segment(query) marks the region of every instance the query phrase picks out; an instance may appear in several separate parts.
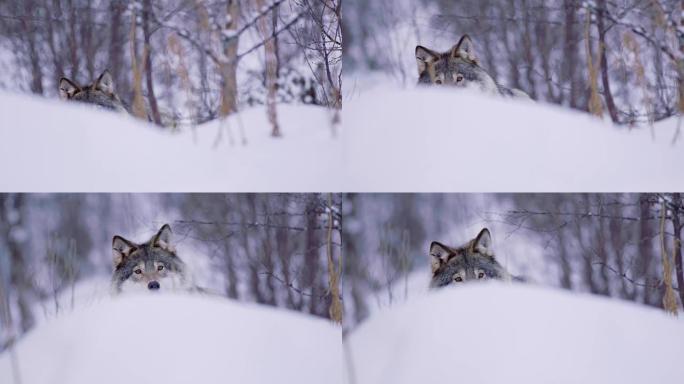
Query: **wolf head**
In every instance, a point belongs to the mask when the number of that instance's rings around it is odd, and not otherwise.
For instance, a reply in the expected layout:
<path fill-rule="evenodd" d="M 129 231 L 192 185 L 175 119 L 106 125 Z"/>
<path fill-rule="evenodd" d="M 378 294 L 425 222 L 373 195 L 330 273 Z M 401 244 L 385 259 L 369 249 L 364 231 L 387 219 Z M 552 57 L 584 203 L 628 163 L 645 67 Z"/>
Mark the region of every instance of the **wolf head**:
<path fill-rule="evenodd" d="M 509 280 L 510 276 L 506 271 L 495 259 L 491 243 L 491 236 L 489 230 L 484 228 L 477 236 L 466 244 L 455 248 L 436 242 L 432 242 L 430 249 L 432 272 L 431 288 L 437 288 L 465 282 L 493 279 Z"/>
<path fill-rule="evenodd" d="M 60 78 L 59 89 L 60 97 L 65 100 L 69 100 L 92 104 L 102 108 L 124 112 L 126 112 L 126 108 L 115 92 L 111 75 L 106 69 L 93 83 L 82 87 L 75 82 L 65 77 Z"/>
<path fill-rule="evenodd" d="M 165 224 L 149 241 L 139 244 L 130 241 L 120 236 L 114 236 L 112 243 L 114 263 L 114 273 L 112 279 L 112 288 L 115 293 L 132 290 L 148 290 L 152 291 L 186 289 L 187 283 L 185 265 L 177 255 L 171 243 L 172 232 L 169 225 Z"/>
<path fill-rule="evenodd" d="M 461 87 L 469 87 L 475 85 L 483 89 L 494 91 L 498 91 L 498 88 L 494 80 L 480 67 L 472 41 L 468 35 L 464 35 L 449 51 L 441 53 L 432 50 L 419 45 L 415 50 L 415 54 L 418 68 L 419 78 L 419 84 L 447 85 Z"/>

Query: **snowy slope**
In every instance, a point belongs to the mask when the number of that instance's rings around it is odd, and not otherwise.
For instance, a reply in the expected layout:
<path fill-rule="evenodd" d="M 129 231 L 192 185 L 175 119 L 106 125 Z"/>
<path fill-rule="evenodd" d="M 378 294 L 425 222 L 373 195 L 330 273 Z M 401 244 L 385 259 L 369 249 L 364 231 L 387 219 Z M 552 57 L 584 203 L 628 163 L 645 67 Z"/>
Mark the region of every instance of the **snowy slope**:
<path fill-rule="evenodd" d="M 377 314 L 353 331 L 346 340 L 347 367 L 354 376 L 356 384 L 392 383 L 397 384 L 456 382 L 475 384 L 482 383 L 524 383 L 528 384 L 595 383 L 681 383 L 684 372 L 681 362 L 684 355 L 684 321 L 668 317 L 663 311 L 609 299 L 520 285 L 491 284 L 467 285 L 423 295 L 405 304 Z"/>
<path fill-rule="evenodd" d="M 657 125 L 654 129 L 655 139 L 647 127 L 633 130 L 613 125 L 581 113 L 545 104 L 487 96 L 481 93 L 439 88 L 400 89 L 385 82 L 358 79 L 359 87 L 350 94 L 344 105 L 344 155 L 346 190 L 362 192 L 428 192 L 432 191 L 449 192 L 580 192 L 661 191 L 684 190 L 684 132 L 676 145 L 671 145 L 677 122 L 673 119 Z"/>
<path fill-rule="evenodd" d="M 2 121 L 0 128 L 0 191 L 87 192 L 91 191 L 124 192 L 244 191 L 249 192 L 340 191 L 339 178 L 334 170 L 339 169 L 341 157 L 341 141 L 333 137 L 330 112 L 321 107 L 284 105 L 279 107 L 279 120 L 284 138 L 272 139 L 264 108 L 253 108 L 231 118 L 222 129 L 218 120 L 178 134 L 170 134 L 132 118 L 71 103 L 0 92 L 0 114 Z"/>
<path fill-rule="evenodd" d="M 242 383 L 299 383 L 304 384 L 341 383 L 341 334 L 339 329 L 324 320 L 266 307 L 238 303 L 216 298 L 166 295 L 144 295 L 107 300 L 62 316 L 35 329 L 16 345 L 22 384 L 67 383 L 73 384 L 112 383 Z M 9 355 L 0 355 L 0 383 L 13 383 Z"/>

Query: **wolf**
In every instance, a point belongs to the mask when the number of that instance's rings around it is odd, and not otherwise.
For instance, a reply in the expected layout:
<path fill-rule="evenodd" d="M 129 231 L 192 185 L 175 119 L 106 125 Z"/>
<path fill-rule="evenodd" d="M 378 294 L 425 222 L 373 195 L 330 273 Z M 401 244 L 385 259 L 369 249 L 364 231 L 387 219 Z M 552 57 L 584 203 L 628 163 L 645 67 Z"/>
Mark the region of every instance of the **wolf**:
<path fill-rule="evenodd" d="M 435 241 L 430 244 L 430 251 L 432 276 L 430 288 L 438 288 L 458 284 L 464 282 L 494 279 L 506 281 L 512 281 L 512 276 L 496 261 L 492 248 L 491 234 L 488 229 L 484 227 L 474 239 L 459 247 L 451 247 Z"/>
<path fill-rule="evenodd" d="M 530 98 L 524 91 L 517 89 L 511 89 L 497 83 L 489 73 L 480 66 L 471 38 L 467 34 L 462 36 L 456 45 L 446 52 L 440 53 L 419 45 L 415 48 L 415 55 L 417 63 L 419 76 L 418 84 L 427 84 L 446 85 L 467 88 L 475 88 L 488 93 L 509 97 Z"/>
<path fill-rule="evenodd" d="M 193 289 L 186 266 L 182 260 L 178 257 L 171 241 L 172 235 L 171 227 L 165 223 L 149 241 L 139 244 L 128 240 L 120 236 L 114 236 L 112 242 L 114 265 L 114 270 L 111 283 L 112 293 L 116 294 L 126 291 L 154 291 L 177 290 L 192 291 Z"/>
<path fill-rule="evenodd" d="M 120 112 L 129 113 L 128 109 L 126 106 L 115 92 L 111 75 L 109 71 L 105 70 L 93 83 L 81 87 L 75 82 L 63 76 L 59 82 L 59 90 L 60 98 L 64 100 L 71 100 L 91 104 L 106 109 Z"/>

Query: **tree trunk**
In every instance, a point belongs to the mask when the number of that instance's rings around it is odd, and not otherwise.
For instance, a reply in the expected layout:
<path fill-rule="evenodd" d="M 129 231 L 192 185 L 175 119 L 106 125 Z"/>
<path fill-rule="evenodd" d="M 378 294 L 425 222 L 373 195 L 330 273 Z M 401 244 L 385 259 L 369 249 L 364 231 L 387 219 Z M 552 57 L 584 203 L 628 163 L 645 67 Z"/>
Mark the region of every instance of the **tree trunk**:
<path fill-rule="evenodd" d="M 604 19 L 604 13 L 607 12 L 607 8 L 606 0 L 598 0 L 597 19 L 597 27 L 599 39 L 599 49 L 601 73 L 604 98 L 611 118 L 614 123 L 619 123 L 619 118 L 617 108 L 614 102 L 610 86 L 610 82 L 608 70 L 608 64 L 606 52 L 606 38 L 605 40 L 606 31 Z"/>
<path fill-rule="evenodd" d="M 220 66 L 223 84 L 222 88 L 220 114 L 223 118 L 237 112 L 237 68 L 238 60 L 237 56 L 238 50 L 239 37 L 230 34 L 237 31 L 240 6 L 238 0 L 229 0 L 227 3 L 227 22 L 225 27 L 228 37 L 222 37 L 223 41 L 224 59 Z"/>
<path fill-rule="evenodd" d="M 652 277 L 655 282 L 658 278 L 652 274 L 656 273 L 652 265 L 655 257 L 653 240 L 655 236 L 655 232 L 653 222 L 649 219 L 652 214 L 650 203 L 649 194 L 642 194 L 639 199 L 640 211 L 639 215 L 638 246 L 638 256 L 635 261 L 633 278 L 638 281 L 641 280 L 648 286 Z M 658 305 L 657 295 L 653 288 L 645 287 L 643 294 L 643 303 L 649 305 Z"/>
<path fill-rule="evenodd" d="M 591 28 L 592 18 L 591 10 L 587 10 L 585 26 L 585 46 L 587 61 L 588 76 L 590 81 L 589 94 L 589 102 L 587 108 L 590 113 L 598 117 L 603 117 L 603 108 L 598 87 L 598 72 L 593 59 L 593 52 L 591 36 Z"/>
<path fill-rule="evenodd" d="M 58 13 L 56 7 L 59 5 L 55 5 L 55 8 L 51 8 L 47 3 L 44 6 L 44 22 L 47 29 L 47 43 L 52 57 L 53 67 L 53 77 L 55 81 L 64 75 L 64 66 L 61 53 L 56 45 L 55 38 L 56 40 L 55 31 L 55 24 L 52 19 Z"/>
<path fill-rule="evenodd" d="M 679 46 L 680 52 L 680 57 L 678 61 L 678 79 L 679 101 L 679 111 L 684 114 L 684 31 L 684 15 L 680 16 Z M 684 12 L 684 0 L 681 0 L 681 9 L 684 14 Z"/>
<path fill-rule="evenodd" d="M 561 273 L 560 280 L 561 287 L 566 289 L 573 290 L 572 277 L 572 266 L 569 260 L 569 254 L 565 231 L 561 230 L 558 233 L 558 255 Z M 556 226 L 560 227 L 562 221 L 557 217 L 552 217 Z M 559 200 L 558 203 L 560 205 L 562 198 L 556 197 Z"/>
<path fill-rule="evenodd" d="M 576 46 L 577 38 L 575 30 L 576 20 L 576 8 L 575 0 L 564 0 L 563 6 L 565 15 L 565 22 L 563 56 L 564 59 L 562 64 L 563 78 L 569 86 L 568 104 L 572 108 L 578 108 L 580 104 L 579 101 L 579 86 L 576 80 L 577 56 L 577 51 Z"/>
<path fill-rule="evenodd" d="M 143 5 L 142 20 L 143 24 L 144 52 L 144 63 L 146 78 L 147 95 L 153 122 L 161 127 L 162 124 L 156 98 L 154 92 L 153 82 L 152 52 L 150 42 L 150 34 L 149 21 L 152 11 L 151 0 L 144 0 Z"/>
<path fill-rule="evenodd" d="M 523 42 L 523 48 L 527 67 L 525 71 L 526 79 L 529 86 L 526 90 L 532 99 L 537 99 L 537 89 L 534 72 L 535 56 L 533 53 L 533 48 L 531 28 L 531 22 L 529 18 L 527 10 L 528 8 L 527 2 L 523 0 L 522 5 L 524 9 L 523 20 L 524 27 Z"/>
<path fill-rule="evenodd" d="M 278 259 L 280 262 L 280 266 L 285 284 L 291 284 L 292 282 L 291 270 L 292 252 L 289 239 L 290 237 L 286 228 L 289 223 L 289 218 L 287 215 L 283 215 L 277 219 L 278 227 L 275 234 Z M 287 297 L 286 301 L 289 307 L 296 310 L 301 310 L 302 302 L 301 296 L 297 302 L 293 291 L 289 286 L 286 291 Z"/>
<path fill-rule="evenodd" d="M 15 216 L 16 220 L 12 223 L 8 223 L 4 236 L 7 240 L 7 249 L 9 253 L 10 265 L 10 287 L 16 292 L 16 305 L 19 311 L 19 317 L 20 335 L 31 329 L 35 323 L 30 298 L 33 294 L 33 286 L 28 271 L 28 262 L 27 255 L 23 252 L 26 248 L 25 244 L 15 236 L 10 236 L 15 229 L 24 230 L 24 210 L 25 195 L 21 194 L 13 194 L 9 195 L 0 195 L 0 214 L 4 217 Z"/>
<path fill-rule="evenodd" d="M 590 292 L 594 294 L 600 294 L 601 292 L 594 279 L 593 255 L 587 251 L 591 249 L 591 244 L 585 244 L 583 231 L 586 227 L 578 221 L 575 224 L 575 237 L 582 253 L 583 264 L 582 271 L 584 282 L 587 286 Z M 582 201 L 579 200 L 575 201 L 575 212 L 585 212 L 591 209 L 591 203 L 587 195 L 583 195 L 580 197 Z"/>
<path fill-rule="evenodd" d="M 311 294 L 309 305 L 309 313 L 317 315 L 321 312 L 318 309 L 318 298 L 321 293 L 317 289 L 317 285 L 319 265 L 319 250 L 318 237 L 315 229 L 318 223 L 316 209 L 316 204 L 317 194 L 309 197 L 310 201 L 306 206 L 305 220 L 306 226 L 304 246 L 304 264 L 306 267 L 303 276 L 302 282 L 303 284 L 302 289 L 308 289 Z"/>
<path fill-rule="evenodd" d="M 277 83 L 277 67 L 278 63 L 276 43 L 276 39 L 270 39 L 271 34 L 276 30 L 277 24 L 277 6 L 272 11 L 271 23 L 270 24 L 268 15 L 264 15 L 258 22 L 259 28 L 261 33 L 262 39 L 267 40 L 264 45 L 265 59 L 265 69 L 264 73 L 265 83 L 265 87 L 267 92 L 266 103 L 268 120 L 272 128 L 271 136 L 280 138 L 281 134 L 277 119 L 276 101 Z M 256 3 L 259 10 L 265 7 L 265 0 L 257 0 Z"/>
<path fill-rule="evenodd" d="M 662 280 L 664 283 L 665 289 L 662 302 L 664 309 L 675 316 L 677 313 L 677 307 L 676 296 L 673 289 L 672 282 L 672 268 L 670 256 L 669 256 L 666 244 L 666 237 L 665 228 L 667 213 L 667 204 L 664 200 L 661 205 L 660 231 L 661 251 L 662 261 L 663 267 Z"/>
<path fill-rule="evenodd" d="M 72 0 L 67 0 L 67 8 L 69 11 L 69 17 L 68 24 L 69 30 L 67 36 L 68 48 L 71 67 L 70 78 L 75 81 L 79 75 L 79 70 L 80 64 L 78 47 L 79 45 L 76 31 L 76 27 L 79 21 L 77 15 L 76 8 L 74 5 Z"/>
<path fill-rule="evenodd" d="M 30 88 L 33 93 L 41 95 L 43 94 L 43 82 L 42 67 L 38 51 L 37 34 L 35 23 L 31 16 L 34 12 L 33 8 L 36 6 L 32 1 L 25 1 L 25 7 L 26 17 L 22 19 L 22 26 L 27 39 L 28 47 L 29 59 L 31 70 L 31 83 Z"/>
<path fill-rule="evenodd" d="M 241 233 L 242 239 L 242 245 L 247 259 L 250 279 L 249 280 L 249 285 L 256 302 L 261 303 L 266 303 L 267 301 L 261 289 L 261 279 L 259 275 L 259 267 L 262 263 L 252 252 L 250 230 L 250 224 L 256 223 L 257 218 L 256 211 L 256 196 L 253 194 L 246 194 L 246 201 L 243 207 L 241 207 L 242 229 Z"/>
<path fill-rule="evenodd" d="M 597 245 L 593 248 L 596 250 L 596 255 L 600 264 L 597 279 L 600 285 L 598 293 L 606 296 L 611 296 L 610 285 L 610 279 L 608 275 L 608 265 L 609 261 L 608 248 L 608 237 L 606 229 L 606 222 L 609 220 L 602 218 L 598 218 L 598 228 L 595 240 Z M 601 216 L 605 214 L 601 195 L 596 195 L 596 204 L 599 208 L 597 213 Z M 591 209 L 590 203 L 587 204 L 587 209 Z"/>
<path fill-rule="evenodd" d="M 110 7 L 109 11 L 110 15 L 110 35 L 109 48 L 108 69 L 113 78 L 114 82 L 117 86 L 117 88 L 121 89 L 122 81 L 124 77 L 122 72 L 123 66 L 123 49 L 122 40 L 120 35 L 122 31 L 122 17 L 125 6 L 121 0 L 115 0 L 110 3 Z"/>
<path fill-rule="evenodd" d="M 681 220 L 681 216 L 684 212 L 682 208 L 682 200 L 681 193 L 673 193 L 673 198 L 672 221 L 674 238 L 673 245 L 676 279 L 677 279 L 679 295 L 681 304 L 684 306 L 684 273 L 682 255 L 682 229 L 683 225 Z"/>
<path fill-rule="evenodd" d="M 147 115 L 142 92 L 142 70 L 140 67 L 141 63 L 138 61 L 137 34 L 137 18 L 134 10 L 131 14 L 130 46 L 132 70 L 133 74 L 133 96 L 132 111 L 133 115 L 143 120 L 147 120 Z"/>
<path fill-rule="evenodd" d="M 93 12 L 91 4 L 83 4 L 79 9 L 79 18 L 87 21 L 79 23 L 80 41 L 81 41 L 80 45 L 82 53 L 81 59 L 85 61 L 85 67 L 88 79 L 95 79 L 100 73 L 96 74 L 95 63 L 96 50 L 97 48 L 93 42 L 93 25 L 91 21 L 93 20 Z"/>
<path fill-rule="evenodd" d="M 338 262 L 336 266 L 333 253 L 333 229 L 334 219 L 332 194 L 328 193 L 328 221 L 326 245 L 327 250 L 328 276 L 329 279 L 328 290 L 330 297 L 330 302 L 329 313 L 330 319 L 339 324 L 342 324 L 343 308 L 340 298 L 341 296 L 339 283 L 341 270 L 341 264 L 338 259 Z"/>
<path fill-rule="evenodd" d="M 272 237 L 273 229 L 268 226 L 274 224 L 268 210 L 268 199 L 262 196 L 259 198 L 261 201 L 261 206 L 265 214 L 265 219 L 267 226 L 264 230 L 263 236 L 261 242 L 262 263 L 263 267 L 272 274 L 276 273 L 274 258 L 274 249 Z M 275 279 L 270 275 L 266 275 L 265 290 L 268 295 L 266 303 L 277 307 L 277 291 L 274 283 Z"/>

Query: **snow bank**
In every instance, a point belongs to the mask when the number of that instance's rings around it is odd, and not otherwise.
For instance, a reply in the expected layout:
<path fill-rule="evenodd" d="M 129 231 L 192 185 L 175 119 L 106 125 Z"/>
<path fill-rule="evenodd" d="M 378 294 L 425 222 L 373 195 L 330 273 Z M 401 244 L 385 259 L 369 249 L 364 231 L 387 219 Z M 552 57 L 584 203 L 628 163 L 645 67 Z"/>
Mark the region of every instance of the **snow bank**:
<path fill-rule="evenodd" d="M 361 89 L 345 100 L 343 113 L 344 131 L 343 137 L 346 190 L 362 192 L 502 192 L 577 192 L 662 191 L 683 190 L 684 131 L 676 145 L 671 144 L 677 124 L 675 119 L 656 125 L 653 139 L 649 127 L 631 130 L 604 122 L 585 114 L 546 104 L 492 97 L 481 93 L 440 88 L 420 88 L 405 90 L 385 84 L 376 84 L 369 89 Z"/>
<path fill-rule="evenodd" d="M 243 304 L 222 299 L 207 297 L 163 295 L 127 296 L 101 302 L 63 316 L 32 331 L 16 345 L 22 382 L 26 384 L 39 383 L 68 383 L 72 384 L 117 383 L 249 383 L 342 383 L 340 329 L 321 319 L 261 306 Z M 9 355 L 0 355 L 0 383 L 12 383 Z"/>
<path fill-rule="evenodd" d="M 215 191 L 253 192 L 330 191 L 341 190 L 338 176 L 333 170 L 340 168 L 341 142 L 333 137 L 330 112 L 323 107 L 282 105 L 278 109 L 280 126 L 284 137 L 276 139 L 269 136 L 271 129 L 263 107 L 246 110 L 230 119 L 222 126 L 218 120 L 178 134 L 170 134 L 145 123 L 124 115 L 100 111 L 87 106 L 0 92 L 0 115 L 4 117 L 0 130 L 0 161 L 3 171 L 0 180 L 0 190 L 8 191 L 61 192 L 159 192 Z"/>
<path fill-rule="evenodd" d="M 350 359 L 347 364 L 354 373 L 357 384 L 393 383 L 402 384 L 453 382 L 472 383 L 544 383 L 679 383 L 683 373 L 681 359 L 684 354 L 684 322 L 668 317 L 663 311 L 595 296 L 581 295 L 523 285 L 490 283 L 466 285 L 427 294 L 398 307 L 377 314 L 350 334 L 346 341 Z"/>

